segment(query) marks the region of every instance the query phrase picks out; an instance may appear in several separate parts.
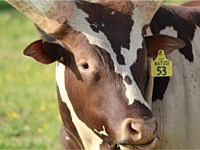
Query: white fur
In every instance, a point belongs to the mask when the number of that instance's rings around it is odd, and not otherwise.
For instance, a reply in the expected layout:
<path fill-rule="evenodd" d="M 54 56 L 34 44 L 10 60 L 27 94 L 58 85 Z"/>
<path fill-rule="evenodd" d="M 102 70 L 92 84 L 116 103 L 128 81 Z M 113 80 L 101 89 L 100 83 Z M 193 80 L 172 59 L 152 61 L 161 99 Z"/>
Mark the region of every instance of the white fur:
<path fill-rule="evenodd" d="M 111 13 L 113 16 L 116 12 L 117 11 L 112 11 Z"/>
<path fill-rule="evenodd" d="M 154 79 L 155 78 L 150 75 L 152 73 L 150 73 L 151 71 L 150 65 L 153 60 L 152 58 L 148 58 L 147 62 L 148 64 L 147 65 L 149 76 L 150 74 L 149 78 L 148 82 L 145 89 L 145 99 L 149 105 L 152 110 L 152 99 L 153 93 Z"/>
<path fill-rule="evenodd" d="M 142 48 L 142 44 L 143 40 L 142 35 L 142 28 L 144 23 L 141 18 L 140 13 L 136 12 L 134 12 L 134 14 L 132 18 L 134 20 L 134 24 L 132 28 L 131 37 L 130 50 L 123 48 L 122 47 L 122 51 L 121 51 L 125 58 L 126 65 L 120 65 L 117 61 L 116 55 L 113 50 L 110 43 L 107 39 L 107 38 L 103 33 L 99 31 L 99 33 L 94 32 L 90 27 L 90 24 L 84 19 L 89 17 L 86 13 L 79 9 L 78 9 L 74 11 L 73 15 L 69 21 L 69 25 L 73 27 L 75 29 L 82 32 L 88 39 L 90 43 L 98 46 L 102 48 L 108 52 L 110 54 L 113 61 L 114 62 L 115 72 L 122 75 L 124 80 L 125 76 L 129 76 L 130 77 L 132 81 L 132 85 L 128 85 L 123 79 L 123 82 L 126 87 L 126 95 L 129 101 L 129 105 L 133 104 L 135 99 L 138 100 L 147 107 L 149 108 L 148 104 L 147 104 L 142 95 L 135 81 L 134 80 L 130 70 L 130 66 L 136 61 L 137 57 L 137 52 L 138 48 Z"/>
<path fill-rule="evenodd" d="M 160 148 L 167 149 L 175 148 L 184 149 L 190 149 L 194 148 L 199 149 L 200 147 L 199 139 L 200 135 L 200 121 L 199 119 L 200 113 L 199 109 L 200 105 L 200 61 L 200 46 L 199 42 L 200 36 L 200 28 L 197 27 L 192 43 L 194 59 L 194 62 L 190 62 L 177 50 L 170 54 L 169 58 L 173 63 L 173 77 L 171 77 L 166 91 L 164 97 L 162 101 L 157 100 L 153 105 L 153 111 L 155 116 L 158 120 L 160 125 L 160 136 L 161 144 Z M 177 37 L 177 31 L 174 30 L 173 27 L 168 27 L 160 32 L 160 33 Z"/>
<path fill-rule="evenodd" d="M 64 138 L 69 141 L 71 139 L 67 136 Z"/>
<path fill-rule="evenodd" d="M 94 131 L 100 134 L 101 135 L 103 135 L 108 136 L 107 132 L 106 134 L 105 126 L 103 126 L 103 131 L 98 132 L 95 128 L 94 130 L 96 130 Z"/>
<path fill-rule="evenodd" d="M 124 83 L 127 89 L 126 92 L 126 94 L 129 100 L 129 105 L 133 104 L 135 99 L 139 100 L 140 102 L 149 108 L 149 106 L 144 99 L 141 93 L 141 92 L 135 82 L 130 70 L 130 68 L 137 58 L 137 49 L 142 48 L 143 37 L 142 36 L 142 28 L 144 24 L 143 20 L 140 18 L 142 18 L 141 13 L 137 11 L 137 8 L 133 13 L 132 20 L 134 20 L 134 24 L 131 31 L 130 38 L 131 43 L 130 44 L 130 50 L 128 50 L 124 48 L 122 48 L 122 53 L 124 56 L 126 64 L 126 66 L 123 66 L 123 72 L 122 74 L 124 78 L 127 74 L 130 77 L 133 82 L 133 85 L 128 85 L 124 80 Z M 125 71 L 128 70 L 128 72 Z"/>
<path fill-rule="evenodd" d="M 102 138 L 101 140 L 92 130 L 87 127 L 85 123 L 80 120 L 74 111 L 73 107 L 68 97 L 68 95 L 65 86 L 65 74 L 64 76 L 65 71 L 65 67 L 63 64 L 59 63 L 56 67 L 56 79 L 57 85 L 59 89 L 62 100 L 66 104 L 69 109 L 71 114 L 72 120 L 81 138 L 84 145 L 85 149 L 90 150 L 98 150 L 99 148 L 99 146 L 102 142 Z"/>

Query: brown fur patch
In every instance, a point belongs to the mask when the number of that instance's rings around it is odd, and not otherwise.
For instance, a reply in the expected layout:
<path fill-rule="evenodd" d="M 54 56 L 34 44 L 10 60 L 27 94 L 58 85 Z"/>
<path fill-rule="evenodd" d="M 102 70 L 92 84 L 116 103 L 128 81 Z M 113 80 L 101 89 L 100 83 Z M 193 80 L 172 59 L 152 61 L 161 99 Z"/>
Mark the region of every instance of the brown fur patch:
<path fill-rule="evenodd" d="M 126 14 L 132 15 L 133 10 L 134 6 L 132 2 L 129 0 L 101 0 L 100 4 L 101 2 L 101 4 L 109 7 L 110 8 L 123 13 Z"/>

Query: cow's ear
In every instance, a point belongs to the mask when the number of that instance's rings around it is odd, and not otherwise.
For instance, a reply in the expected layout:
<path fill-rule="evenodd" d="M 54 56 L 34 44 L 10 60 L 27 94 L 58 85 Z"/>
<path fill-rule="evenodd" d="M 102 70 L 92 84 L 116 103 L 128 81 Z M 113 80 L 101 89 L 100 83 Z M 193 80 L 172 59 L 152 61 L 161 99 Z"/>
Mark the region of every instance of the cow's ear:
<path fill-rule="evenodd" d="M 145 42 L 146 44 L 148 57 L 155 58 L 156 58 L 157 55 L 159 50 L 161 49 L 164 50 L 166 55 L 168 55 L 176 49 L 179 49 L 184 47 L 185 46 L 185 42 L 177 38 L 172 37 L 167 35 L 158 34 L 156 35 L 145 37 Z"/>
<path fill-rule="evenodd" d="M 62 49 L 60 45 L 53 43 L 45 42 L 42 40 L 39 40 L 35 41 L 28 46 L 27 47 L 24 51 L 24 55 L 26 55 L 32 57 L 39 62 L 45 64 L 49 64 L 55 62 L 55 61 L 60 59 L 61 55 L 60 54 L 60 49 Z"/>

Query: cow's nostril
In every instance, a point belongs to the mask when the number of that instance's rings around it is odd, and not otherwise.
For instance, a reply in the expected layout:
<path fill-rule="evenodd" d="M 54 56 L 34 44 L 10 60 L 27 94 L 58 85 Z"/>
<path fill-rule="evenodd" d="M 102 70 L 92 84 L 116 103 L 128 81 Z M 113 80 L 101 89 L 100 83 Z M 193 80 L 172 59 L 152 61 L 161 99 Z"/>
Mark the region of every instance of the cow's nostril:
<path fill-rule="evenodd" d="M 134 127 L 134 123 L 130 123 L 129 128 L 130 126 L 130 132 L 135 135 L 135 134 L 139 134 L 139 133 Z"/>
<path fill-rule="evenodd" d="M 141 135 L 139 131 L 137 130 L 139 130 L 137 126 L 136 127 L 135 123 L 130 123 L 129 128 L 130 126 L 130 131 L 129 131 L 131 136 L 133 137 L 134 141 L 137 141 L 141 139 Z"/>
<path fill-rule="evenodd" d="M 120 132 L 118 133 L 123 133 L 123 137 L 122 134 L 118 136 L 121 137 L 120 141 L 126 142 L 137 144 L 145 144 L 150 142 L 156 137 L 157 129 L 157 124 L 154 118 L 146 119 L 145 120 L 141 119 L 136 119 L 128 118 L 124 120 L 121 125 L 122 132 Z"/>

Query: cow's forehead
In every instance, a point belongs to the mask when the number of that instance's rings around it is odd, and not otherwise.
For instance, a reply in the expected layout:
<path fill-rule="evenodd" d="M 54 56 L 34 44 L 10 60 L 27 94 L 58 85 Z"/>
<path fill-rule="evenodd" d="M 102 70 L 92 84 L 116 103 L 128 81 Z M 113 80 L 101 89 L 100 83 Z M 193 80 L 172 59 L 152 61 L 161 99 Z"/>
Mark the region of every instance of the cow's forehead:
<path fill-rule="evenodd" d="M 124 14 L 113 10 L 108 8 L 99 8 L 103 6 L 98 4 L 93 4 L 95 9 L 103 9 L 103 13 L 98 13 L 100 12 L 95 13 L 95 10 L 91 9 L 83 9 L 81 6 L 76 9 L 74 15 L 68 20 L 68 24 L 74 29 L 81 32 L 85 35 L 88 40 L 90 44 L 93 44 L 105 50 L 109 53 L 114 64 L 114 68 L 115 72 L 123 77 L 123 82 L 126 87 L 126 95 L 129 101 L 130 106 L 135 100 L 139 100 L 140 102 L 148 107 L 148 105 L 144 99 L 141 92 L 138 87 L 135 81 L 131 72 L 130 67 L 136 62 L 137 58 L 137 51 L 143 48 L 143 38 L 142 31 L 145 24 L 142 18 L 141 14 L 133 9 L 132 15 L 128 14 Z M 125 80 L 128 76 L 132 82 L 127 83 Z"/>

